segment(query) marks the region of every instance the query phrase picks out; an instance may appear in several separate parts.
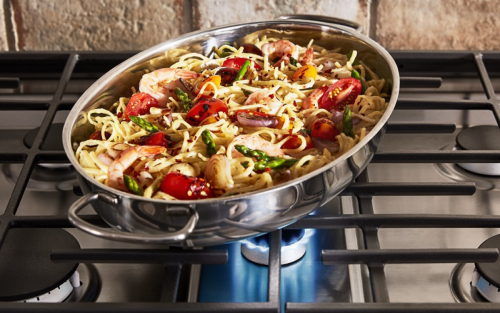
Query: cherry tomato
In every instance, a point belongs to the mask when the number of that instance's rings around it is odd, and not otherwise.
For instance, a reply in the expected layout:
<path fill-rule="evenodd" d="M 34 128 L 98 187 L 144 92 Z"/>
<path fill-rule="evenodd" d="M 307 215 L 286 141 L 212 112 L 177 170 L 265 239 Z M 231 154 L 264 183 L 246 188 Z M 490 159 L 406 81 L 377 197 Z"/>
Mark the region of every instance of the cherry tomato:
<path fill-rule="evenodd" d="M 89 138 L 91 140 L 105 140 L 102 137 L 101 131 L 99 131 L 101 130 L 97 131 L 91 134 Z M 106 139 L 107 138 L 108 138 L 112 135 L 107 132 L 105 132 Z"/>
<path fill-rule="evenodd" d="M 301 80 L 305 77 L 316 79 L 317 75 L 317 71 L 315 67 L 312 65 L 307 65 L 303 66 L 296 71 L 292 77 L 292 80 Z"/>
<path fill-rule="evenodd" d="M 146 93 L 136 93 L 131 97 L 127 106 L 125 110 L 125 118 L 130 122 L 129 115 L 137 116 L 142 115 L 149 113 L 151 107 L 159 107 L 157 100 L 153 97 Z"/>
<path fill-rule="evenodd" d="M 223 67 L 227 67 L 235 69 L 239 71 L 243 65 L 245 61 L 250 60 L 246 58 L 229 58 L 224 61 L 222 65 Z M 261 68 L 255 61 L 251 61 L 254 63 L 254 68 L 258 70 L 261 70 Z"/>
<path fill-rule="evenodd" d="M 244 45 L 240 45 L 244 48 L 243 52 L 248 53 L 257 54 L 255 55 L 263 56 L 263 54 L 261 50 L 256 46 L 252 44 L 242 44 Z"/>
<path fill-rule="evenodd" d="M 219 69 L 218 69 L 215 74 L 221 77 L 221 84 L 224 86 L 228 86 L 232 84 L 235 80 L 236 77 L 238 73 L 238 70 L 228 67 L 223 67 Z"/>
<path fill-rule="evenodd" d="M 202 99 L 188 112 L 187 117 L 187 122 L 192 125 L 196 126 L 200 124 L 204 120 L 208 117 L 215 115 L 219 112 L 223 112 L 227 113 L 228 109 L 227 105 L 222 101 L 218 99 Z"/>
<path fill-rule="evenodd" d="M 209 186 L 208 182 L 204 179 L 185 175 L 178 172 L 173 172 L 166 175 L 160 187 L 161 191 L 162 191 L 180 200 L 185 200 L 202 199 L 209 198 L 213 197 L 213 193 Z"/>
<path fill-rule="evenodd" d="M 310 149 L 315 147 L 314 146 L 311 138 L 306 132 L 302 130 L 298 132 L 299 135 L 293 135 L 291 137 L 282 147 L 286 149 L 294 149 L 299 148 L 302 143 L 302 139 L 298 136 L 300 135 L 305 138 L 306 142 L 306 146 L 304 150 Z"/>
<path fill-rule="evenodd" d="M 362 87 L 360 81 L 354 78 L 343 78 L 338 81 L 329 87 L 325 93 L 320 100 L 320 107 L 329 111 L 331 111 L 334 109 L 338 111 L 343 111 L 346 104 L 354 103 L 354 102 L 361 93 Z"/>
<path fill-rule="evenodd" d="M 166 135 L 162 132 L 157 132 L 155 133 L 145 137 L 140 138 L 138 142 L 139 145 L 164 146 L 163 147 L 167 148 L 171 146 L 172 145 L 172 141 L 169 136 Z"/>
<path fill-rule="evenodd" d="M 336 136 L 340 133 L 336 126 L 330 119 L 324 118 L 320 118 L 314 122 L 312 126 L 311 137 L 328 140 L 331 141 L 336 141 Z"/>

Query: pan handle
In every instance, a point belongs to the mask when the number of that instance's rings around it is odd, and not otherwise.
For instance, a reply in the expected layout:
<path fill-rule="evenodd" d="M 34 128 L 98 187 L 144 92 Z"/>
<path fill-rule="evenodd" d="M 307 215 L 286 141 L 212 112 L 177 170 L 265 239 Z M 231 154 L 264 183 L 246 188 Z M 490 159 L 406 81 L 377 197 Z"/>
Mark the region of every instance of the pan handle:
<path fill-rule="evenodd" d="M 289 15 L 282 15 L 277 17 L 277 19 L 285 20 L 290 19 L 302 20 L 311 21 L 316 21 L 340 25 L 349 27 L 354 29 L 359 32 L 363 32 L 363 26 L 356 22 L 339 18 L 328 16 L 319 15 L 305 14 L 293 14 Z"/>
<path fill-rule="evenodd" d="M 85 195 L 72 204 L 68 213 L 68 219 L 74 226 L 88 233 L 102 238 L 129 242 L 140 243 L 165 244 L 186 240 L 195 228 L 199 219 L 198 212 L 194 209 L 188 206 L 191 216 L 185 226 L 181 229 L 175 232 L 171 232 L 164 234 L 153 235 L 135 234 L 117 231 L 112 229 L 102 228 L 94 225 L 80 218 L 77 213 L 87 205 L 98 200 L 111 204 L 117 204 L 118 200 L 116 197 L 102 192 L 95 193 L 90 193 Z"/>

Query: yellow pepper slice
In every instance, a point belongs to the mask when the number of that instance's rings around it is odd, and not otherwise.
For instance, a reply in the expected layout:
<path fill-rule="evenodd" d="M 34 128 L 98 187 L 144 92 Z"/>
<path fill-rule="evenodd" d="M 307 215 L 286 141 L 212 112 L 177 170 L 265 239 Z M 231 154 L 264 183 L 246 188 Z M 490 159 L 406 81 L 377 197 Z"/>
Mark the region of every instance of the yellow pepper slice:
<path fill-rule="evenodd" d="M 317 75 L 317 71 L 315 67 L 312 65 L 307 65 L 303 66 L 296 71 L 292 77 L 293 80 L 301 80 L 305 77 L 309 77 L 315 79 L 316 79 Z"/>
<path fill-rule="evenodd" d="M 214 83 L 219 89 L 221 81 L 221 76 L 217 75 L 214 75 L 209 77 L 198 86 L 198 89 L 201 90 L 204 85 L 210 82 Z M 214 89 L 212 85 L 207 85 L 207 88 L 206 86 L 205 91 L 212 92 L 214 91 Z"/>

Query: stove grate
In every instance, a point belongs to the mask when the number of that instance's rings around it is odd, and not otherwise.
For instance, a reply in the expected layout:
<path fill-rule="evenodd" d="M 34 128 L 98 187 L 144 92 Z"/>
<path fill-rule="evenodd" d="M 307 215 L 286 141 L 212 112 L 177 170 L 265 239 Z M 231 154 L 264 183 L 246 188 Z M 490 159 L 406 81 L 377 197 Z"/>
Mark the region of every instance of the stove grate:
<path fill-rule="evenodd" d="M 359 250 L 322 250 L 322 259 L 326 263 L 366 264 L 370 273 L 369 284 L 371 292 L 366 303 L 286 303 L 285 312 L 494 312 L 500 309 L 499 304 L 442 304 L 390 303 L 383 265 L 390 263 L 490 262 L 497 260 L 499 252 L 495 249 L 425 250 L 421 249 L 391 250 L 380 249 L 377 232 L 379 228 L 427 227 L 452 228 L 495 228 L 500 226 L 500 217 L 479 215 L 374 214 L 372 201 L 373 197 L 392 195 L 472 195 L 476 190 L 474 183 L 375 183 L 369 181 L 367 173 L 363 172 L 357 180 L 343 192 L 341 196 L 354 197 L 359 202 L 359 213 L 324 217 L 308 216 L 287 228 L 358 228 L 362 230 L 365 248 Z M 55 79 L 59 82 L 50 100 L 34 100 L 21 94 L 14 100 L 5 100 L 0 97 L 0 110 L 42 110 L 46 112 L 31 148 L 10 151 L 8 147 L 0 147 L 0 163 L 24 163 L 4 214 L 0 218 L 0 248 L 10 228 L 25 227 L 72 227 L 65 216 L 17 216 L 16 213 L 36 162 L 68 162 L 65 153 L 59 150 L 41 150 L 42 145 L 57 111 L 71 109 L 75 102 L 62 98 L 71 78 L 96 79 L 110 68 L 131 56 L 132 53 L 62 53 L 0 53 L 1 73 L 0 88 L 18 88 L 24 79 Z M 51 257 L 54 262 L 130 263 L 159 263 L 165 265 L 165 282 L 160 303 L 86 303 L 32 304 L 0 303 L 1 312 L 145 312 L 280 312 L 282 304 L 280 300 L 280 265 L 281 229 L 271 233 L 268 281 L 268 301 L 256 303 L 196 303 L 176 302 L 182 264 L 218 264 L 227 262 L 227 250 L 80 249 L 72 250 L 53 250 Z M 407 76 L 401 79 L 402 88 L 435 88 L 441 86 L 442 78 L 436 77 L 436 68 L 440 69 L 439 76 L 448 77 L 454 75 L 450 69 L 461 64 L 461 77 L 479 77 L 488 100 L 439 100 L 399 99 L 396 110 L 487 110 L 492 112 L 496 120 L 500 125 L 500 106 L 484 64 L 494 73 L 500 73 L 500 52 L 417 52 L 397 51 L 391 53 Z M 378 151 L 372 162 L 383 163 L 496 162 L 500 157 L 500 151 Z M 429 123 L 389 123 L 387 131 L 394 133 L 453 133 L 457 127 L 453 124 Z M 104 226 L 104 222 L 96 215 L 86 215 L 85 220 Z M 26 66 L 18 67 L 19 60 L 25 62 Z"/>

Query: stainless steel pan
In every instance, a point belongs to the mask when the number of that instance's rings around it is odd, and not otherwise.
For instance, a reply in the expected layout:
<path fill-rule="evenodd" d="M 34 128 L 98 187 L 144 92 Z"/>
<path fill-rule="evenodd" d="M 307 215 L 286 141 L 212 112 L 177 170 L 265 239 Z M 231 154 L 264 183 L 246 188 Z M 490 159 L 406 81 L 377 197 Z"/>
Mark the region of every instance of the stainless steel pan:
<path fill-rule="evenodd" d="M 399 73 L 394 60 L 380 45 L 351 28 L 325 21 L 325 17 L 316 18 L 300 16 L 304 19 L 276 20 L 225 26 L 187 34 L 176 39 L 167 41 L 142 52 L 120 64 L 94 83 L 80 98 L 70 113 L 63 130 L 63 140 L 65 152 L 78 173 L 78 180 L 85 194 L 69 208 L 69 219 L 74 226 L 99 237 L 124 241 L 175 245 L 180 246 L 204 246 L 220 244 L 254 236 L 286 226 L 307 215 L 339 194 L 367 165 L 375 153 L 385 131 L 387 121 L 395 106 L 399 91 Z M 225 198 L 190 201 L 171 201 L 148 199 L 113 189 L 94 180 L 84 172 L 75 157 L 73 143 L 87 139 L 94 130 L 83 118 L 84 112 L 96 108 L 107 108 L 120 97 L 130 93 L 130 86 L 137 86 L 139 80 L 145 71 L 170 66 L 176 54 L 191 51 L 209 55 L 214 47 L 226 42 L 241 42 L 245 36 L 264 35 L 288 39 L 305 47 L 311 38 L 318 44 L 330 48 L 341 47 L 344 54 L 354 49 L 358 51 L 358 57 L 370 66 L 377 74 L 386 79 L 390 96 L 389 106 L 379 123 L 361 142 L 337 160 L 307 175 L 268 189 Z M 89 203 L 94 209 L 112 228 L 101 228 L 86 222 L 76 214 Z"/>

